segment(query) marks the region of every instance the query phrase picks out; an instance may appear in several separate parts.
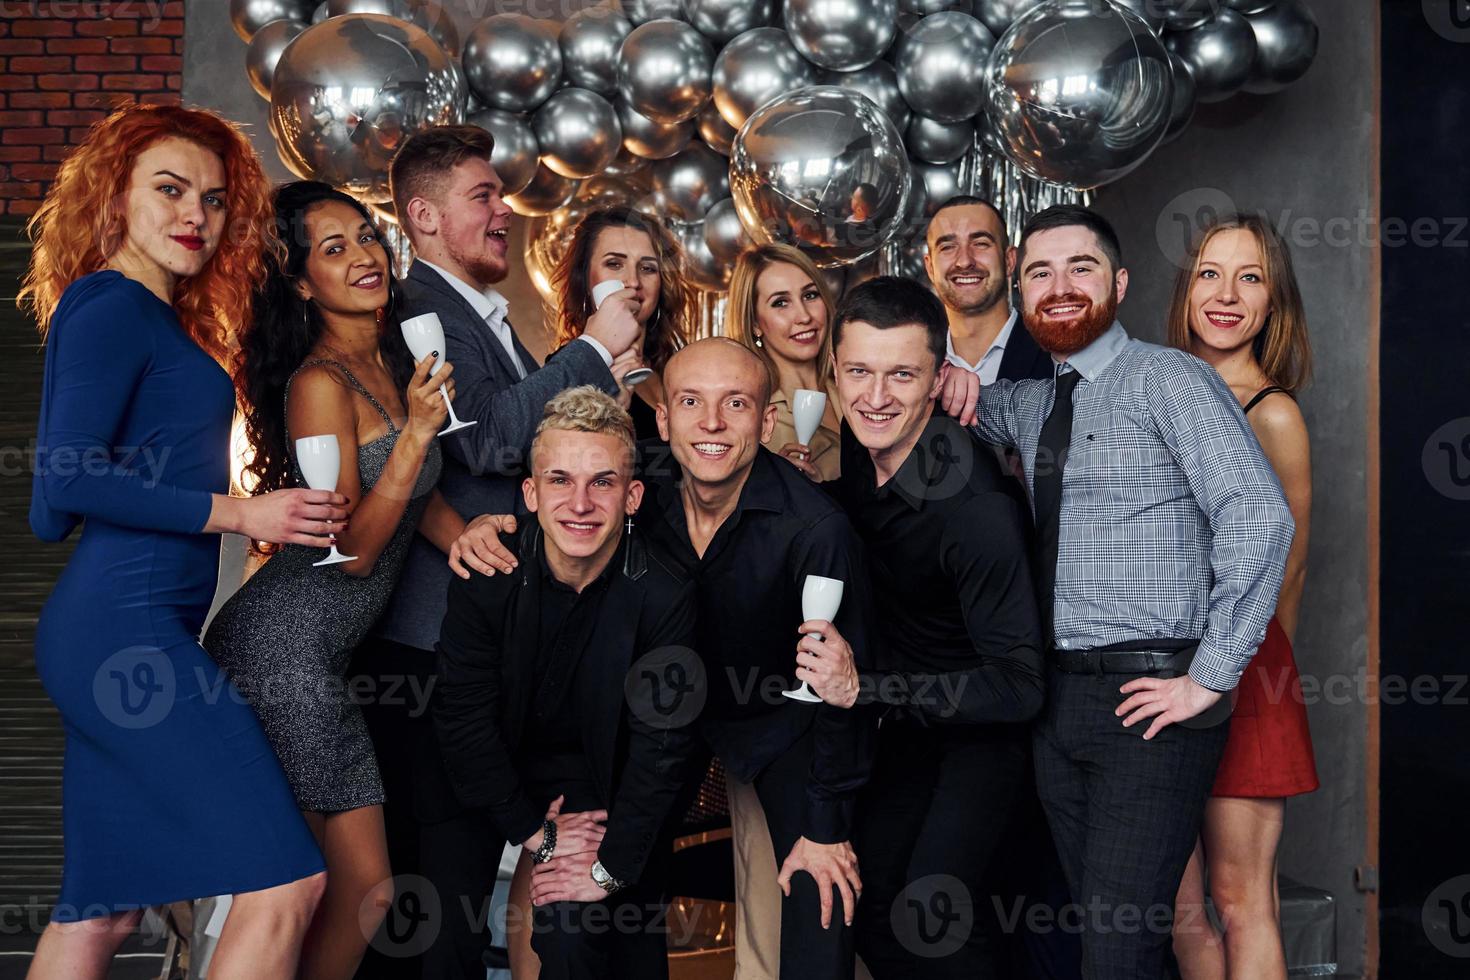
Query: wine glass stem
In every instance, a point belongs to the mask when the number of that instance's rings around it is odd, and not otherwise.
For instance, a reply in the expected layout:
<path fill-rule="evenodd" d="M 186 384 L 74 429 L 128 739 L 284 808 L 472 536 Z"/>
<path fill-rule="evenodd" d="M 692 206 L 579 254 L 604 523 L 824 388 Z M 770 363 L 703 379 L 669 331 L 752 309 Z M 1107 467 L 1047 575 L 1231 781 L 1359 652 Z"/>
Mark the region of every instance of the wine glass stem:
<path fill-rule="evenodd" d="M 447 393 L 446 386 L 441 385 L 440 393 L 445 403 L 450 420 L 457 423 L 458 421 L 454 414 L 452 403 Z"/>

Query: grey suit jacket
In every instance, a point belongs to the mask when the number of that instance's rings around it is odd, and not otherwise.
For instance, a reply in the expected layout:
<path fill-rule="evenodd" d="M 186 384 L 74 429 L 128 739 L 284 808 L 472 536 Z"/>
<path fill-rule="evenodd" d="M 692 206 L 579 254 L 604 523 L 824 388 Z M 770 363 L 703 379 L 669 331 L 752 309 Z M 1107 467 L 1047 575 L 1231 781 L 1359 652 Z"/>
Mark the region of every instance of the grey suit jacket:
<path fill-rule="evenodd" d="M 484 513 L 514 513 L 523 511 L 520 488 L 532 439 L 548 399 L 567 387 L 590 383 L 615 396 L 619 389 L 600 355 L 589 343 L 571 343 L 542 369 L 517 338 L 513 344 L 528 373 L 521 381 L 505 349 L 467 300 L 438 273 L 422 263 L 413 263 L 403 283 L 403 319 L 432 311 L 438 314 L 444 329 L 447 359 L 453 364 L 456 389 L 454 408 L 460 419 L 479 423 L 440 439 L 445 461 L 439 487 L 447 502 L 467 520 Z M 416 535 L 397 587 L 374 631 L 379 637 L 430 652 L 436 645 L 446 607 L 446 594 L 452 576 L 444 554 L 422 537 Z"/>

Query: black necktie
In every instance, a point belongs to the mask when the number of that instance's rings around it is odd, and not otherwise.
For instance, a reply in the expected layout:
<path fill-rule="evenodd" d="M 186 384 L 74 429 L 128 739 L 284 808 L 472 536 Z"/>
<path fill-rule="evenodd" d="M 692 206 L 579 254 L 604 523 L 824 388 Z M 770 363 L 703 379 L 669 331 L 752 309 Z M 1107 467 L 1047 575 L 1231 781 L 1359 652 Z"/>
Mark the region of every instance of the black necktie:
<path fill-rule="evenodd" d="M 1081 377 L 1077 371 L 1072 370 L 1058 376 L 1055 383 L 1056 393 L 1052 409 L 1041 430 L 1035 466 L 1034 484 L 1039 609 L 1044 636 L 1049 644 L 1053 635 L 1053 620 L 1063 474 L 1073 426 L 1073 393 Z"/>

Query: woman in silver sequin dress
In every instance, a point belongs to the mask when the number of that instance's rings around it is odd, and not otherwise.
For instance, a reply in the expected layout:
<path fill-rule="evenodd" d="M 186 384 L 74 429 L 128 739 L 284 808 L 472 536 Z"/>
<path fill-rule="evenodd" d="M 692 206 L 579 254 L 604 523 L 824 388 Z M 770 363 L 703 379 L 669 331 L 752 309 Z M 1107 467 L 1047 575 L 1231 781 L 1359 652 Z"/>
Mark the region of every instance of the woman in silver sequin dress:
<path fill-rule="evenodd" d="M 276 192 L 276 218 L 286 260 L 270 276 L 243 344 L 237 377 L 254 457 L 246 469 L 257 493 L 304 482 L 290 450 L 298 437 L 334 434 L 343 457 L 337 489 L 350 500 L 350 518 L 335 531 L 339 549 L 351 562 L 314 568 L 323 550 L 291 545 L 276 552 L 223 606 L 206 634 L 205 645 L 255 709 L 328 863 L 328 885 L 303 950 L 300 975 L 315 978 L 351 977 L 392 896 L 382 812 L 383 788 L 358 699 L 373 692 L 346 691 L 343 677 L 349 657 L 384 608 L 416 530 L 447 550 L 465 525 L 435 489 L 441 466 L 436 435 L 447 419 L 440 384 L 454 395 L 448 363 L 430 380 L 431 357 L 415 366 L 398 329 L 392 263 L 363 205 L 324 184 L 298 181 Z"/>

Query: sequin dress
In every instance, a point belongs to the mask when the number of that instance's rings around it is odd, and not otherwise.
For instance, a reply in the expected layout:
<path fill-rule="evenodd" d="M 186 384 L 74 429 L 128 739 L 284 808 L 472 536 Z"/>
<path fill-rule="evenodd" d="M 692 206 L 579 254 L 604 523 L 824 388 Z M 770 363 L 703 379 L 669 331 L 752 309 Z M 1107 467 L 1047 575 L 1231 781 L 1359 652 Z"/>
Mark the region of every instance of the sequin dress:
<path fill-rule="evenodd" d="M 386 693 L 345 689 L 344 675 L 350 656 L 384 608 L 398 578 L 415 529 L 441 472 L 438 442 L 431 443 L 410 501 L 369 576 L 351 577 L 338 565 L 314 567 L 324 550 L 291 544 L 282 548 L 227 601 L 213 621 L 203 643 L 253 706 L 285 771 L 301 810 L 337 812 L 383 803 L 384 792 L 360 702 Z M 389 432 L 358 447 L 358 466 L 362 490 L 365 495 L 380 477 L 401 432 L 383 407 L 346 368 L 334 361 L 308 360 L 301 367 L 326 363 L 340 371 L 357 392 L 367 399 L 388 423 Z M 292 471 L 299 484 L 306 485 L 293 459 Z"/>

